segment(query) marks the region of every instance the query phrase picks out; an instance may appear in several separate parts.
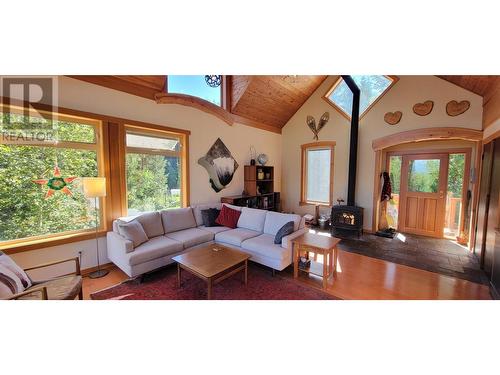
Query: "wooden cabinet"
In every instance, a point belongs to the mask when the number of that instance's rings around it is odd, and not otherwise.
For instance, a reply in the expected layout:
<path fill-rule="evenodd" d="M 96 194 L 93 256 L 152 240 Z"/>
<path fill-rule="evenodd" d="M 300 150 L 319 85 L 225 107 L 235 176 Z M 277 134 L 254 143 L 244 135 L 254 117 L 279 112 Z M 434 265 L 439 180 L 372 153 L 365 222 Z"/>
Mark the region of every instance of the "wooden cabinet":
<path fill-rule="evenodd" d="M 221 202 L 240 206 L 278 211 L 280 210 L 280 193 L 274 191 L 274 167 L 268 166 L 246 165 L 244 168 L 244 195 L 221 197 Z"/>

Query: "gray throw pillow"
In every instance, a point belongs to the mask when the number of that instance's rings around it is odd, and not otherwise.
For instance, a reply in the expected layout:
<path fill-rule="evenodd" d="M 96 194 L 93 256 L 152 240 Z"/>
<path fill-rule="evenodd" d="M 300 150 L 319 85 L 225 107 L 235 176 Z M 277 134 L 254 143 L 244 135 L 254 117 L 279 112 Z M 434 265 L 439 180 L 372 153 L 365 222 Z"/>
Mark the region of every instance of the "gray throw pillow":
<path fill-rule="evenodd" d="M 211 227 L 220 226 L 220 224 L 216 223 L 216 219 L 217 219 L 220 213 L 220 210 L 215 208 L 210 208 L 205 210 L 201 210 L 202 219 L 203 221 L 203 225 L 206 227 Z"/>
<path fill-rule="evenodd" d="M 128 240 L 132 241 L 134 248 L 149 240 L 141 224 L 138 221 L 134 220 L 128 223 L 122 222 L 118 223 L 119 234 L 124 237 Z"/>
<path fill-rule="evenodd" d="M 292 221 L 288 222 L 279 229 L 275 236 L 274 243 L 277 244 L 281 244 L 282 240 L 282 238 L 294 232 L 294 223 L 295 222 Z"/>

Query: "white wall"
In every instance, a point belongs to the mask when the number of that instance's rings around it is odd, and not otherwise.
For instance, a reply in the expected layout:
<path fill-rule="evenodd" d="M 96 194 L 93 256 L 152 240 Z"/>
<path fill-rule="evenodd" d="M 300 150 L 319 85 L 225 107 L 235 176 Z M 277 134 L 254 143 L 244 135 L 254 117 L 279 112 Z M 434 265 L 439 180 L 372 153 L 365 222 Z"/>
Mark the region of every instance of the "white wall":
<path fill-rule="evenodd" d="M 250 156 L 249 149 L 252 144 L 259 153 L 266 153 L 269 157 L 268 165 L 275 165 L 275 191 L 281 191 L 281 135 L 238 124 L 230 126 L 214 116 L 193 108 L 176 105 L 157 104 L 153 101 L 66 77 L 59 77 L 59 106 L 67 108 L 124 118 L 182 129 L 190 130 L 190 204 L 219 201 L 222 196 L 242 194 L 244 184 L 243 165 L 249 164 Z M 196 162 L 205 154 L 218 137 L 224 142 L 239 165 L 231 183 L 227 188 L 218 193 L 212 190 L 206 170 Z M 66 257 L 76 256 L 79 250 L 83 250 L 82 269 L 96 266 L 95 246 L 93 241 L 83 241 L 77 243 L 47 248 L 34 251 L 13 254 L 13 258 L 23 266 L 27 266 Z M 102 262 L 108 262 L 105 253 L 105 240 L 101 240 L 103 252 Z"/>
<path fill-rule="evenodd" d="M 364 229 L 371 229 L 375 154 L 372 148 L 372 140 L 401 131 L 432 127 L 461 127 L 482 130 L 482 98 L 479 96 L 434 76 L 401 76 L 399 80 L 371 109 L 361 120 L 359 131 L 357 173 L 356 196 L 356 204 L 364 208 Z M 312 133 L 306 125 L 306 115 L 312 115 L 317 119 L 327 110 L 330 114 L 330 120 L 320 133 L 319 141 L 336 141 L 334 164 L 334 202 L 337 197 L 347 198 L 348 163 L 350 122 L 325 101 L 322 97 L 338 77 L 330 75 L 283 128 L 282 137 L 283 146 L 282 191 L 283 207 L 287 210 L 302 214 L 314 212 L 314 206 L 300 206 L 300 144 L 312 142 Z M 469 100 L 471 104 L 470 109 L 460 116 L 451 117 L 446 114 L 445 105 L 450 100 Z M 413 104 L 427 100 L 434 100 L 434 109 L 429 115 L 422 117 L 412 113 Z M 383 117 L 387 111 L 401 111 L 403 116 L 399 124 L 392 126 L 384 122 Z"/>

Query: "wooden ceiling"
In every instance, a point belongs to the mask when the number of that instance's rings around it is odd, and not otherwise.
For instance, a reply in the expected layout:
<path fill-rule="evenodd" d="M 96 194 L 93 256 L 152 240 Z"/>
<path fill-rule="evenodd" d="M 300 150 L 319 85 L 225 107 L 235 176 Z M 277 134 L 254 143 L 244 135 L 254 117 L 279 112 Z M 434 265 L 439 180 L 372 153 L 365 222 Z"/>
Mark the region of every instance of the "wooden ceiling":
<path fill-rule="evenodd" d="M 235 121 L 259 128 L 281 133 L 281 129 L 324 80 L 328 76 L 253 76 L 229 76 L 227 88 L 227 94 L 228 98 L 226 111 L 233 116 Z M 165 88 L 166 76 L 68 76 L 70 77 L 157 101 L 159 103 L 167 103 L 165 96 Z M 189 105 L 183 98 L 175 98 L 181 100 L 168 102 L 179 104 L 185 103 Z M 157 99 L 162 96 L 161 100 Z"/>
<path fill-rule="evenodd" d="M 226 87 L 226 97 L 224 109 L 217 107 L 211 111 L 208 107 L 212 103 L 198 103 L 199 108 L 208 112 L 212 112 L 220 117 L 223 110 L 227 112 L 224 116 L 227 123 L 239 122 L 254 127 L 280 133 L 282 128 L 326 78 L 326 75 L 301 76 L 297 75 L 269 76 L 243 75 L 227 76 Z M 167 101 L 169 95 L 165 95 L 165 85 L 167 76 L 163 75 L 151 76 L 144 75 L 112 76 L 68 76 L 70 77 L 142 97 L 162 103 L 172 103 L 184 105 L 192 105 L 189 100 L 181 97 L 171 98 Z M 442 75 L 438 77 L 484 97 L 484 104 L 492 97 L 500 85 L 500 80 L 499 76 L 464 75 L 460 76 L 448 76 Z"/>
<path fill-rule="evenodd" d="M 439 77 L 450 82 L 455 84 L 467 90 L 477 94 L 483 97 L 484 102 L 487 102 L 497 88 L 500 81 L 499 76 L 489 75 L 439 75 Z"/>
<path fill-rule="evenodd" d="M 232 76 L 232 85 L 231 112 L 240 116 L 276 127 L 281 129 L 319 86 L 327 76 Z"/>

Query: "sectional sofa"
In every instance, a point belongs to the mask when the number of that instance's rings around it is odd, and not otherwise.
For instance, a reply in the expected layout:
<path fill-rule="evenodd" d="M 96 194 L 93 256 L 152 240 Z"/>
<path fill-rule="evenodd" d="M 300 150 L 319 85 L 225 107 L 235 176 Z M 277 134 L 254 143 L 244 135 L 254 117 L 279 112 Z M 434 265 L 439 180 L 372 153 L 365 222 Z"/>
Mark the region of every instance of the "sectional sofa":
<path fill-rule="evenodd" d="M 201 211 L 210 208 L 221 208 L 221 203 L 203 204 L 181 209 L 172 209 L 147 213 L 135 217 L 121 218 L 113 222 L 113 231 L 107 233 L 107 248 L 108 258 L 129 276 L 134 277 L 167 265 L 173 262 L 172 258 L 177 255 L 191 250 L 209 243 L 219 243 L 242 251 L 251 255 L 250 260 L 264 265 L 279 271 L 284 269 L 292 263 L 292 247 L 291 240 L 306 232 L 305 223 L 301 216 L 293 214 L 286 214 L 250 208 L 226 205 L 241 212 L 236 229 L 221 226 L 217 227 L 204 227 Z M 126 221 L 137 220 L 142 226 L 149 240 L 134 248 L 134 244 L 119 234 L 118 224 L 122 221 Z M 294 232 L 282 239 L 281 244 L 275 244 L 274 239 L 277 232 L 285 224 L 292 220 L 294 224 Z"/>

